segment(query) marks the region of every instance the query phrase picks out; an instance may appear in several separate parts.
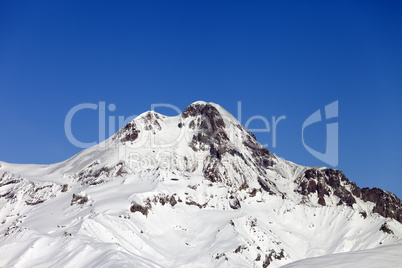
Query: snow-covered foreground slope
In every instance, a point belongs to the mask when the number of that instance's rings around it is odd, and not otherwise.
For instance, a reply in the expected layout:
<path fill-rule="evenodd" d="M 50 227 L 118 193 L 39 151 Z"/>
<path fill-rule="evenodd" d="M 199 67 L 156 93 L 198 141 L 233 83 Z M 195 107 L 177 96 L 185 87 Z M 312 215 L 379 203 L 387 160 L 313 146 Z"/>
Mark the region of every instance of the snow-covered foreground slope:
<path fill-rule="evenodd" d="M 390 245 L 402 242 L 401 201 L 394 195 L 379 189 L 360 189 L 337 170 L 300 166 L 276 157 L 256 141 L 253 135 L 240 125 L 236 119 L 218 105 L 198 102 L 189 106 L 180 116 L 168 117 L 152 112 L 144 113 L 100 145 L 83 151 L 66 161 L 46 166 L 0 163 L 0 267 L 257 267 L 277 267 L 301 259 L 336 253 L 375 248 L 382 245 Z"/>
<path fill-rule="evenodd" d="M 376 268 L 381 267 L 398 268 L 402 267 L 402 260 L 401 256 L 402 248 L 402 244 L 396 244 L 394 245 L 383 246 L 373 249 L 363 250 L 329 255 L 297 261 L 293 263 L 283 266 L 283 268 L 319 268 L 323 267 L 334 268 L 347 268 L 351 267 L 360 268 Z"/>

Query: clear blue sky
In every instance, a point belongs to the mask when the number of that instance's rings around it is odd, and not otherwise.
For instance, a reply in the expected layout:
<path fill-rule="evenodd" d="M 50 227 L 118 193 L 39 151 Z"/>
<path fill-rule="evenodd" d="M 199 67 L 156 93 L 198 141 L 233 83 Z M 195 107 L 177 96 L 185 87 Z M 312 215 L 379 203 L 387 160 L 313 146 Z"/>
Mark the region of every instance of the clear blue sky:
<path fill-rule="evenodd" d="M 0 160 L 17 163 L 50 163 L 65 160 L 81 150 L 69 143 L 64 132 L 64 120 L 68 110 L 83 102 L 115 104 L 117 109 L 106 116 L 130 116 L 149 110 L 152 103 L 170 103 L 183 109 L 196 100 L 213 101 L 236 115 L 237 101 L 242 101 L 242 124 L 251 116 L 260 115 L 267 117 L 286 115 L 287 119 L 279 123 L 277 131 L 277 148 L 267 147 L 276 154 L 299 164 L 317 166 L 326 165 L 308 153 L 301 143 L 301 127 L 305 119 L 316 110 L 339 99 L 339 169 L 361 187 L 379 187 L 393 192 L 402 197 L 401 155 L 402 151 L 402 1 L 101 1 L 70 1 L 1 1 L 0 9 Z M 80 140 L 90 142 L 98 138 L 98 119 L 96 111 L 83 111 L 73 119 L 73 132 Z M 306 132 L 308 145 L 323 151 L 325 142 L 325 124 L 321 123 Z M 258 133 L 257 138 L 263 143 L 272 142 L 271 133 Z M 262 122 L 254 121 L 252 127 L 262 127 Z"/>

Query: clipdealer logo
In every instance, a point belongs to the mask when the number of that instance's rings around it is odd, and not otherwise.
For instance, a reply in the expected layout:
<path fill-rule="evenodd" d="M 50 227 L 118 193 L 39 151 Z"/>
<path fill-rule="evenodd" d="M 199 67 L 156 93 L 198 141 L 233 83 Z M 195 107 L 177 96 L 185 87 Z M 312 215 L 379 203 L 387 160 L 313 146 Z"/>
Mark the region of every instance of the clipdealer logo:
<path fill-rule="evenodd" d="M 304 130 L 308 127 L 319 122 L 323 121 L 322 117 L 321 108 L 309 116 L 304 122 L 302 126 L 302 141 L 303 145 L 308 152 L 315 157 L 320 160 L 332 166 L 336 167 L 338 164 L 339 132 L 338 134 L 338 122 L 330 123 L 326 123 L 326 148 L 325 152 L 320 152 L 312 148 L 306 144 L 304 137 Z M 338 118 L 338 101 L 335 101 L 325 106 L 324 111 L 325 117 L 325 121 L 333 118 Z"/>

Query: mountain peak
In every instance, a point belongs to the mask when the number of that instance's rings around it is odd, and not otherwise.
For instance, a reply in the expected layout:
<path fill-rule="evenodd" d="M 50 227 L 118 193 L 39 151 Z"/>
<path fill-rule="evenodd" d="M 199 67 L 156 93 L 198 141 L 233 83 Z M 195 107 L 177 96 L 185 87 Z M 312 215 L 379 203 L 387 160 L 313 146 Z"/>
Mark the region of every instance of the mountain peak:
<path fill-rule="evenodd" d="M 206 135 L 214 136 L 218 139 L 218 135 L 226 140 L 228 139 L 224 129 L 226 125 L 222 116 L 218 109 L 214 105 L 207 103 L 202 102 L 198 102 L 190 105 L 185 109 L 181 115 L 185 119 L 193 116 L 189 124 L 193 130 L 195 125 Z M 194 118 L 194 117 L 198 117 L 198 120 Z"/>
<path fill-rule="evenodd" d="M 98 260 L 110 256 L 111 260 L 121 266 L 167 267 L 188 266 L 220 267 L 224 266 L 277 267 L 299 258 L 374 247 L 378 245 L 402 242 L 402 203 L 395 195 L 379 189 L 359 188 L 339 170 L 301 166 L 276 157 L 257 141 L 254 136 L 229 113 L 217 104 L 196 101 L 187 107 L 180 116 L 168 117 L 149 110 L 127 124 L 101 146 L 91 147 L 63 162 L 47 166 L 15 165 L 0 162 L 0 234 L 0 256 L 0 266 L 26 266 L 28 260 L 31 264 L 51 266 L 56 262 L 62 266 L 74 266 L 84 250 L 96 266 Z M 51 245 L 55 250 L 43 250 L 43 245 Z M 4 254 L 14 248 L 14 254 Z M 21 255 L 21 248 L 29 252 Z M 181 259 L 183 251 L 188 255 Z"/>

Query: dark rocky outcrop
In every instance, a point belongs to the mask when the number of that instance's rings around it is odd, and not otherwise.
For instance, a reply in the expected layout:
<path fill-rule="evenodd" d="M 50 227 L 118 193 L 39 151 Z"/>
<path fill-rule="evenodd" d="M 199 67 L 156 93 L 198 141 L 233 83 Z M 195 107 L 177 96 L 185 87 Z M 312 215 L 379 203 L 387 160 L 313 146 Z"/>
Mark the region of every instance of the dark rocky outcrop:
<path fill-rule="evenodd" d="M 190 147 L 195 151 L 199 148 L 202 150 L 210 149 L 212 155 L 219 157 L 227 151 L 224 144 L 229 141 L 228 135 L 225 131 L 225 123 L 220 113 L 213 105 L 209 104 L 192 104 L 186 108 L 183 112 L 181 116 L 184 118 L 193 117 L 193 120 L 190 122 L 189 127 L 196 130 L 194 134 L 190 143 Z"/>
<path fill-rule="evenodd" d="M 258 142 L 253 134 L 247 130 L 246 131 L 247 133 L 246 138 L 243 142 L 244 145 L 251 151 L 253 159 L 259 167 L 260 166 L 266 168 L 272 166 L 273 166 L 273 159 L 272 161 L 273 156 L 269 150 L 263 146 Z"/>
<path fill-rule="evenodd" d="M 318 205 L 319 204 L 323 206 L 326 206 L 326 203 L 324 198 L 323 197 L 319 197 L 318 201 Z"/>
<path fill-rule="evenodd" d="M 96 161 L 86 167 L 80 172 L 77 175 L 77 180 L 81 182 L 83 186 L 85 184 L 92 185 L 96 185 L 104 182 L 104 178 L 114 177 L 121 176 L 127 173 L 124 162 L 120 162 L 118 163 L 114 166 L 108 167 L 109 166 L 104 166 L 99 168 L 99 163 L 100 162 Z"/>
<path fill-rule="evenodd" d="M 37 201 L 29 202 L 31 201 L 26 201 L 24 202 L 28 205 L 32 205 L 31 206 L 39 204 L 44 202 L 46 200 L 38 200 Z"/>
<path fill-rule="evenodd" d="M 196 103 L 190 105 L 185 109 L 181 115 L 184 118 L 201 116 L 203 120 L 202 124 L 201 125 L 203 129 L 209 129 L 213 132 L 214 132 L 220 128 L 224 127 L 226 126 L 224 121 L 221 115 L 217 109 L 213 105 L 209 104 L 202 104 Z"/>
<path fill-rule="evenodd" d="M 174 196 L 172 195 L 170 199 L 169 200 L 170 205 L 173 207 L 177 204 L 177 202 Z"/>
<path fill-rule="evenodd" d="M 295 191 L 306 197 L 310 194 L 318 194 L 318 204 L 325 206 L 324 196 L 334 195 L 339 198 L 339 203 L 336 205 L 342 205 L 353 206 L 356 202 L 356 198 L 360 198 L 365 202 L 373 202 L 375 205 L 372 211 L 373 213 L 377 213 L 384 217 L 392 218 L 402 223 L 402 203 L 400 199 L 393 194 L 377 188 L 364 188 L 360 189 L 354 182 L 348 180 L 344 174 L 341 171 L 333 169 L 324 169 L 320 170 L 316 169 L 307 169 L 301 177 L 295 180 L 298 185 Z"/>
<path fill-rule="evenodd" d="M 381 231 L 388 234 L 394 234 L 394 233 L 389 227 L 387 224 L 388 223 L 383 223 L 380 228 L 379 231 Z"/>
<path fill-rule="evenodd" d="M 260 183 L 261 188 L 270 194 L 274 194 L 274 193 L 271 189 L 271 187 L 268 182 L 264 180 L 260 177 L 257 178 L 259 185 Z"/>
<path fill-rule="evenodd" d="M 203 171 L 204 177 L 212 182 L 223 181 L 223 179 L 218 169 L 218 163 L 214 162 L 211 162 L 204 166 Z"/>
<path fill-rule="evenodd" d="M 124 126 L 113 138 L 113 140 L 118 139 L 123 143 L 128 142 L 134 142 L 139 136 L 142 130 L 146 131 L 150 131 L 154 134 L 162 129 L 162 127 L 158 121 L 162 119 L 160 115 L 152 111 L 147 112 L 147 113 L 136 120 L 137 124 L 133 121 L 131 121 Z"/>
<path fill-rule="evenodd" d="M 384 217 L 392 218 L 402 223 L 402 203 L 400 199 L 393 194 L 383 190 L 376 188 L 361 188 L 361 199 L 366 202 L 372 202 L 376 205 L 373 208 L 372 212 L 377 213 Z"/>
<path fill-rule="evenodd" d="M 20 182 L 20 180 L 9 180 L 11 181 L 7 181 L 3 183 L 0 183 L 0 187 L 5 186 L 11 184 L 15 184 Z"/>
<path fill-rule="evenodd" d="M 367 217 L 367 212 L 363 211 L 360 211 L 359 213 L 365 220 Z"/>
<path fill-rule="evenodd" d="M 126 124 L 124 128 L 119 131 L 116 135 L 118 136 L 122 136 L 123 137 L 119 140 L 122 142 L 132 142 L 136 140 L 137 139 L 140 132 L 140 130 L 139 130 L 134 122 L 128 122 L 130 123 Z"/>
<path fill-rule="evenodd" d="M 0 187 L 12 184 L 16 184 L 22 181 L 22 178 L 18 177 L 17 179 L 16 176 L 10 172 L 6 171 L 7 172 L 4 172 L 0 179 Z"/>
<path fill-rule="evenodd" d="M 88 197 L 86 196 L 84 196 L 73 194 L 73 199 L 72 197 L 71 205 L 78 204 L 86 204 L 84 203 L 88 202 Z"/>
<path fill-rule="evenodd" d="M 130 208 L 130 210 L 132 213 L 136 212 L 140 212 L 142 214 L 146 216 L 148 215 L 149 207 L 147 206 L 143 206 L 139 204 L 134 202 Z"/>
<path fill-rule="evenodd" d="M 66 192 L 68 189 L 68 184 L 63 184 L 62 187 L 61 192 Z"/>
<path fill-rule="evenodd" d="M 265 177 L 265 169 L 273 165 L 273 155 L 263 146 L 258 142 L 253 134 L 240 125 L 236 125 L 242 132 L 242 143 L 251 154 L 252 158 L 246 158 L 236 147 L 229 138 L 225 128 L 226 124 L 219 111 L 213 104 L 195 103 L 187 107 L 182 114 L 182 118 L 186 119 L 190 118 L 189 128 L 195 130 L 189 145 L 195 151 L 205 151 L 209 150 L 209 159 L 204 165 L 203 171 L 205 178 L 213 182 L 219 182 L 226 181 L 230 183 L 226 176 L 227 167 L 221 163 L 226 155 L 238 157 L 248 166 L 252 167 L 263 177 Z M 243 171 L 235 167 L 233 167 L 239 175 L 238 182 L 241 184 L 245 182 Z"/>
<path fill-rule="evenodd" d="M 143 129 L 146 131 L 152 131 L 153 134 L 156 134 L 156 131 L 158 131 L 162 130 L 162 126 L 160 124 L 158 120 L 162 119 L 161 118 L 158 113 L 152 112 L 151 111 L 147 113 L 142 117 L 141 116 L 140 121 L 143 125 Z"/>
<path fill-rule="evenodd" d="M 317 193 L 318 197 L 318 204 L 325 206 L 326 204 L 324 196 L 329 196 L 332 194 L 338 197 L 339 201 L 338 205 L 344 204 L 349 206 L 353 206 L 356 202 L 356 201 L 351 192 L 347 189 L 347 185 L 352 185 L 351 183 L 344 175 L 341 171 L 332 169 L 316 170 L 318 169 L 310 169 L 305 171 L 303 177 L 295 180 L 295 182 L 299 184 L 299 186 L 295 191 L 305 196 L 312 194 Z"/>
<path fill-rule="evenodd" d="M 239 200 L 235 197 L 231 196 L 229 202 L 229 204 L 231 208 L 236 210 L 241 208 L 241 205 Z"/>
<path fill-rule="evenodd" d="M 263 268 L 265 268 L 269 266 L 274 259 L 279 260 L 285 258 L 284 251 L 282 248 L 281 250 L 278 254 L 275 250 L 271 250 L 269 254 L 267 255 L 265 255 L 265 259 L 262 265 Z"/>
<path fill-rule="evenodd" d="M 204 203 L 205 204 L 200 204 L 192 200 L 188 200 L 184 203 L 187 205 L 197 206 L 197 207 L 201 209 L 201 208 L 205 208 L 207 206 L 208 202 Z"/>

